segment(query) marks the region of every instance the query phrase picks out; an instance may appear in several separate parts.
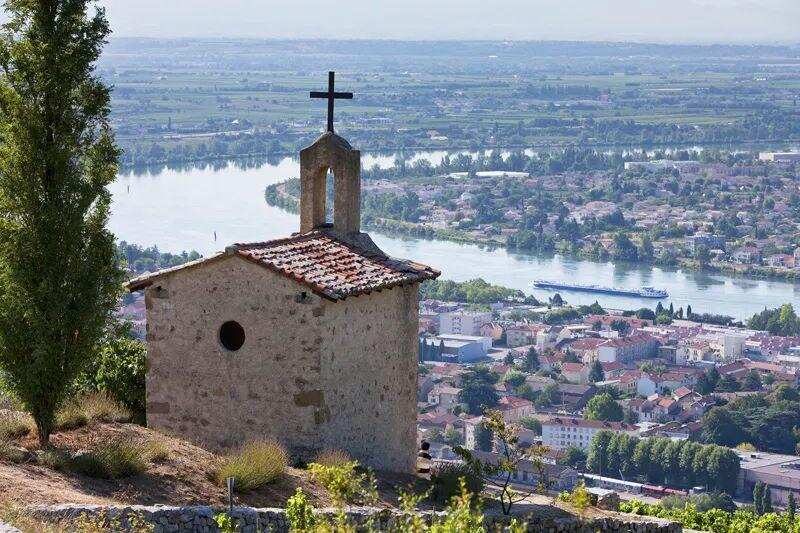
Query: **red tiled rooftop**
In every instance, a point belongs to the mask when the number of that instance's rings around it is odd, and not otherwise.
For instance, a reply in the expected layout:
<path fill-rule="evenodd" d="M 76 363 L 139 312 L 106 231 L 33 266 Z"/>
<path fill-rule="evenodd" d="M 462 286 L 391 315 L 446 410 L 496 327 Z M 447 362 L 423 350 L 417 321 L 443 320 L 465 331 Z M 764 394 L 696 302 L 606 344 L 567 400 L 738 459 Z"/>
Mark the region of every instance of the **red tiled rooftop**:
<path fill-rule="evenodd" d="M 553 417 L 543 422 L 543 425 L 553 426 L 576 427 L 582 427 L 604 429 L 610 429 L 620 431 L 631 431 L 637 429 L 636 425 L 627 424 L 623 422 L 613 422 L 593 420 L 589 420 L 580 418 L 568 417 Z"/>
<path fill-rule="evenodd" d="M 371 251 L 343 241 L 323 231 L 313 231 L 281 239 L 257 243 L 235 245 L 226 250 L 226 255 L 235 254 L 306 286 L 320 296 L 335 301 L 371 292 L 436 278 L 440 273 L 432 268 L 412 262 L 391 258 L 376 251 Z M 151 284 L 155 278 L 182 269 L 178 267 L 132 280 L 128 285 L 129 290 L 138 290 Z M 182 266 L 188 268 L 205 262 L 201 261 Z M 220 258 L 221 254 L 205 261 Z"/>
<path fill-rule="evenodd" d="M 562 371 L 566 372 L 573 373 L 581 372 L 585 368 L 583 364 L 579 363 L 571 363 L 567 362 L 562 364 Z"/>

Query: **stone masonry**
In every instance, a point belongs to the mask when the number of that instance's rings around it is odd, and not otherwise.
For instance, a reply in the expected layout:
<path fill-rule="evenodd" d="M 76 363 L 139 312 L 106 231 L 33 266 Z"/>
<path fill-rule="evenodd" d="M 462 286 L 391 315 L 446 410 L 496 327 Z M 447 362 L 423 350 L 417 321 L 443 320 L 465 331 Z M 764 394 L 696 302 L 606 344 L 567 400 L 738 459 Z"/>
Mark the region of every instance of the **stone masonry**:
<path fill-rule="evenodd" d="M 32 515 L 46 521 L 57 522 L 76 519 L 82 516 L 89 519 L 100 517 L 120 524 L 124 527 L 131 520 L 153 524 L 155 533 L 215 533 L 219 531 L 214 518 L 215 514 L 224 510 L 203 506 L 189 507 L 143 506 L 114 507 L 94 505 L 55 505 L 51 506 L 32 506 L 27 509 Z M 540 520 L 535 517 L 519 516 L 520 520 L 527 522 L 529 532 L 571 533 L 681 533 L 682 527 L 677 523 L 651 517 L 641 517 L 634 515 L 616 514 L 605 517 L 582 520 L 576 517 Z M 266 508 L 260 509 L 235 507 L 231 515 L 237 522 L 237 531 L 244 533 L 289 533 L 289 525 L 284 509 Z M 403 514 L 396 510 L 356 507 L 347 509 L 346 513 L 349 524 L 364 525 L 371 521 L 374 528 L 380 531 L 392 531 L 395 524 L 403 518 Z M 507 523 L 506 518 L 499 515 L 486 516 L 486 531 L 494 531 L 497 525 Z M 318 509 L 315 513 L 332 518 L 336 513 L 336 509 Z M 428 522 L 441 513 L 421 512 L 423 519 Z"/>

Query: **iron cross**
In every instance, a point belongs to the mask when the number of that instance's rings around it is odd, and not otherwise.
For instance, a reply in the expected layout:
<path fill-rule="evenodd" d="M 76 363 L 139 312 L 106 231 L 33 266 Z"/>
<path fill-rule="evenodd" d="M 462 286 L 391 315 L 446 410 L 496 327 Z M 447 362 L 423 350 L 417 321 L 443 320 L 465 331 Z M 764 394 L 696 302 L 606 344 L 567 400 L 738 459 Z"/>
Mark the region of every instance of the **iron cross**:
<path fill-rule="evenodd" d="M 328 101 L 327 128 L 327 132 L 334 132 L 334 99 L 353 99 L 353 92 L 334 92 L 335 78 L 335 73 L 330 70 L 328 78 L 328 92 L 311 91 L 310 98 L 327 99 Z"/>

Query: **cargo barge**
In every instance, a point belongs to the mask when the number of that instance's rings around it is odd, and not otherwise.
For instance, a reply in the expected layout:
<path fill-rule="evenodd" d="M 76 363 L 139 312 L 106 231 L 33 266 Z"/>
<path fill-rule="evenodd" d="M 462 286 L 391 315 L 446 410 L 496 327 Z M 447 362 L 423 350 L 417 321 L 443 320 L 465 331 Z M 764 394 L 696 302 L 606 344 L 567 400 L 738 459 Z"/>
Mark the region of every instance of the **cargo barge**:
<path fill-rule="evenodd" d="M 532 285 L 537 288 L 546 289 L 576 291 L 597 293 L 613 295 L 646 298 L 662 299 L 668 297 L 667 291 L 647 286 L 642 287 L 639 289 L 626 289 L 614 287 L 608 287 L 596 285 L 589 285 L 554 282 L 543 280 L 535 280 Z"/>

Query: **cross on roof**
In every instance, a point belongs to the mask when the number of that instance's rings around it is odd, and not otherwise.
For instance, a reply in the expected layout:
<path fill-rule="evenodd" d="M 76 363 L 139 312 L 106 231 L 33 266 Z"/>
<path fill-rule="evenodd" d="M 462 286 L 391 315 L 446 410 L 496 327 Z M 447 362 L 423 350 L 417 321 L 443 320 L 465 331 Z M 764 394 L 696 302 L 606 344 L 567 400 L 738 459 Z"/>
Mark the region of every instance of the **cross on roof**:
<path fill-rule="evenodd" d="M 334 86 L 335 72 L 329 71 L 328 88 L 327 92 L 312 91 L 310 95 L 311 98 L 328 99 L 327 131 L 334 132 L 334 99 L 353 99 L 353 92 L 334 92 Z"/>

